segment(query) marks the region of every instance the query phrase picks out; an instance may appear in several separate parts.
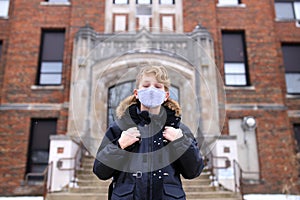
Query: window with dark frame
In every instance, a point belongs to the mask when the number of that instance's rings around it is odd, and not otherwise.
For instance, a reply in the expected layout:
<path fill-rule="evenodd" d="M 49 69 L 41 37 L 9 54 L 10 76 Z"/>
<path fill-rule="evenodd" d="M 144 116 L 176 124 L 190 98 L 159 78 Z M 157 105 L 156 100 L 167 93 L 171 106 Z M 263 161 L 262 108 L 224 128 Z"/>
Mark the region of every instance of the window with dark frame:
<path fill-rule="evenodd" d="M 31 119 L 31 129 L 29 145 L 28 144 L 27 163 L 26 174 L 31 173 L 43 173 L 46 168 L 48 165 L 49 154 L 50 142 L 50 135 L 54 135 L 56 134 L 57 124 L 57 119 Z M 38 176 L 29 176 L 29 181 L 43 181 L 44 176 L 40 175 L 36 175 Z"/>
<path fill-rule="evenodd" d="M 8 0 L 0 0 L 0 17 L 8 17 L 9 7 L 10 1 Z"/>
<path fill-rule="evenodd" d="M 159 4 L 166 5 L 171 5 L 175 4 L 175 0 L 159 0 Z"/>
<path fill-rule="evenodd" d="M 297 148 L 297 152 L 300 153 L 300 124 L 294 124 L 294 135 L 297 143 L 297 147 L 295 148 Z"/>
<path fill-rule="evenodd" d="M 42 33 L 42 38 L 40 56 L 39 72 L 38 81 L 37 85 L 61 85 L 62 83 L 63 56 L 64 52 L 65 31 L 63 30 L 56 30 L 58 31 L 50 30 L 43 30 Z"/>
<path fill-rule="evenodd" d="M 152 4 L 152 0 L 136 0 L 136 4 L 145 5 L 147 5 Z"/>
<path fill-rule="evenodd" d="M 225 85 L 230 86 L 247 86 L 249 85 L 247 65 L 247 61 L 244 32 L 227 32 L 223 31 L 222 34 L 222 41 L 224 60 L 225 83 Z"/>
<path fill-rule="evenodd" d="M 113 4 L 129 4 L 129 0 L 113 0 Z"/>
<path fill-rule="evenodd" d="M 285 75 L 287 91 L 288 94 L 300 94 L 300 61 L 299 57 L 300 53 L 300 44 L 282 44 L 282 48 L 283 58 L 285 70 Z"/>
<path fill-rule="evenodd" d="M 275 1 L 275 7 L 276 19 L 281 20 L 300 20 L 300 1 L 294 1 L 296 0 L 290 1 L 284 1 L 280 0 L 282 1 Z"/>
<path fill-rule="evenodd" d="M 241 4 L 241 0 L 220 0 L 218 1 L 220 5 L 236 5 Z"/>
<path fill-rule="evenodd" d="M 298 166 L 298 176 L 300 179 L 300 124 L 294 124 L 293 129 L 294 127 L 294 136 L 296 144 L 296 150 Z"/>
<path fill-rule="evenodd" d="M 3 43 L 0 39 L 0 60 L 1 62 L 2 54 L 2 49 Z"/>

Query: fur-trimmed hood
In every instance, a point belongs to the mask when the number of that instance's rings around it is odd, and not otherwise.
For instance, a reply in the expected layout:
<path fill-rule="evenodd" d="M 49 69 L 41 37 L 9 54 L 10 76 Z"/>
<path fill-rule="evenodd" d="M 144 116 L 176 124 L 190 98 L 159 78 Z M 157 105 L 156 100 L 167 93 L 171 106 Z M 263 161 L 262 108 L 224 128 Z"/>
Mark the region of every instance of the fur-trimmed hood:
<path fill-rule="evenodd" d="M 134 104 L 138 104 L 139 103 L 135 96 L 133 95 L 131 95 L 123 100 L 119 105 L 116 110 L 116 115 L 118 119 L 122 118 L 124 116 L 126 109 L 130 106 Z M 164 106 L 175 112 L 175 116 L 180 117 L 181 115 L 181 108 L 177 101 L 174 100 L 170 98 L 168 98 L 167 101 L 164 102 L 163 105 Z"/>

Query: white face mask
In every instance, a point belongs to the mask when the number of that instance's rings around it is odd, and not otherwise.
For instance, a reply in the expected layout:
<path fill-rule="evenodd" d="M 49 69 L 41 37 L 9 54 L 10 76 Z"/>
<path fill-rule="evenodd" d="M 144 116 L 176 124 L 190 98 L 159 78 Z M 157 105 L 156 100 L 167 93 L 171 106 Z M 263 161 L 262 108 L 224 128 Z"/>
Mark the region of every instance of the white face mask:
<path fill-rule="evenodd" d="M 144 89 L 139 89 L 138 92 L 138 97 L 140 102 L 145 106 L 149 108 L 153 108 L 161 105 L 164 101 L 166 97 L 166 93 L 163 91 L 159 89 L 152 87 Z"/>

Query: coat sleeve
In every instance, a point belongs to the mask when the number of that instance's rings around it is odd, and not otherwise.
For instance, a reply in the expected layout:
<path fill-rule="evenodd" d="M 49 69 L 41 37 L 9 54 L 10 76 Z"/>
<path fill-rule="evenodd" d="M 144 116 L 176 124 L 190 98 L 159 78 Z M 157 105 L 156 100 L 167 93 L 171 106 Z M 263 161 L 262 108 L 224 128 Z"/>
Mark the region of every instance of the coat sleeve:
<path fill-rule="evenodd" d="M 187 179 L 191 179 L 196 177 L 200 175 L 204 167 L 204 163 L 199 149 L 196 140 L 188 127 L 181 123 L 180 125 L 180 129 L 181 129 L 183 133 L 183 137 L 180 138 L 172 142 L 171 143 L 172 147 L 172 151 L 175 156 L 180 157 L 175 161 L 176 169 L 181 173 L 183 177 Z"/>
<path fill-rule="evenodd" d="M 113 124 L 113 125 L 109 127 L 102 141 L 95 158 L 93 169 L 94 174 L 100 179 L 102 180 L 106 180 L 110 178 L 115 175 L 118 171 L 114 166 L 122 166 L 126 161 L 126 155 L 125 157 L 126 152 L 120 148 L 119 147 L 117 142 L 122 132 L 122 130 L 115 124 Z"/>

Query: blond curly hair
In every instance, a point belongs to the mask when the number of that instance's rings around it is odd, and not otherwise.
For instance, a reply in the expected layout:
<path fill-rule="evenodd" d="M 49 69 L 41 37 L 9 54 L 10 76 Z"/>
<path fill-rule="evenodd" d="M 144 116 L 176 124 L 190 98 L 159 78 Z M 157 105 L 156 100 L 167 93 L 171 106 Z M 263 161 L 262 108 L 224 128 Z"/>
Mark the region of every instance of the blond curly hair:
<path fill-rule="evenodd" d="M 144 65 L 140 71 L 139 72 L 136 78 L 136 88 L 139 88 L 140 82 L 144 75 L 150 74 L 154 74 L 154 75 L 158 82 L 163 84 L 164 86 L 165 91 L 169 91 L 170 85 L 170 80 L 168 74 L 168 73 L 165 67 L 157 65 L 151 66 L 153 65 Z"/>

